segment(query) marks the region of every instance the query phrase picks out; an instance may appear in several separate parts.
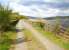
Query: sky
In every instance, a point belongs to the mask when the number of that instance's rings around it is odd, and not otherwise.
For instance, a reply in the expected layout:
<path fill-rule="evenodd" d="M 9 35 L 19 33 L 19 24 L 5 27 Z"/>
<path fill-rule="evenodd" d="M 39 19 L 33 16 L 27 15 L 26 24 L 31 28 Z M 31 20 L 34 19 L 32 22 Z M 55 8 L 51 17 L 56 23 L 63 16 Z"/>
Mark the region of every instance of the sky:
<path fill-rule="evenodd" d="M 3 5 L 8 5 L 10 8 L 13 9 L 14 12 L 19 12 L 21 15 L 32 16 L 32 17 L 53 17 L 53 16 L 69 16 L 69 0 L 0 0 L 0 3 L 2 3 Z M 8 4 L 9 4 L 9 5 Z"/>

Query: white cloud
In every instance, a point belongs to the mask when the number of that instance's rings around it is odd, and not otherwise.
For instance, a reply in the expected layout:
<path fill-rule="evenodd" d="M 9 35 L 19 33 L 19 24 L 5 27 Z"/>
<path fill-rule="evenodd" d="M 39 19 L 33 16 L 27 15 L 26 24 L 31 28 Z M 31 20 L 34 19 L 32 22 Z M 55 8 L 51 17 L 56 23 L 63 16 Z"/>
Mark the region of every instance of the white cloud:
<path fill-rule="evenodd" d="M 24 6 L 16 3 L 10 3 L 11 8 L 16 12 L 20 12 L 18 13 L 29 16 L 35 16 L 34 13 L 35 15 L 35 11 L 32 11 L 31 7 Z"/>
<path fill-rule="evenodd" d="M 24 15 L 31 16 L 40 17 L 38 16 L 44 17 L 58 15 L 56 14 L 60 11 L 56 9 L 47 8 L 47 10 L 40 9 L 40 8 L 34 5 L 32 7 L 30 6 L 25 6 L 14 3 L 12 3 L 10 4 L 14 11 L 19 12 L 19 13 Z M 35 12 L 35 10 L 36 10 L 36 11 Z"/>
<path fill-rule="evenodd" d="M 46 2 L 57 2 L 55 3 L 64 2 L 68 2 L 69 4 L 69 0 L 43 0 Z"/>
<path fill-rule="evenodd" d="M 33 6 L 33 2 L 31 5 L 27 6 L 19 4 L 21 1 L 22 0 L 14 0 L 16 1 L 12 0 L 14 1 L 10 1 L 10 6 L 14 11 L 18 12 L 23 15 L 31 16 L 38 17 L 47 17 L 51 16 L 49 17 L 53 16 L 62 15 L 66 15 L 64 14 L 68 15 L 69 11 L 69 10 L 64 10 L 54 8 L 56 9 L 54 9 L 49 7 L 45 5 L 40 6 L 42 5 L 36 5 L 34 4 Z M 43 0 L 46 2 L 60 2 L 56 0 L 51 1 L 53 0 Z M 43 6 L 43 7 L 42 8 L 42 6 Z M 44 8 L 44 9 L 43 10 L 43 8 Z"/>
<path fill-rule="evenodd" d="M 46 2 L 54 2 L 58 3 L 59 2 L 63 2 L 65 0 L 43 0 Z"/>
<path fill-rule="evenodd" d="M 69 16 L 69 9 L 65 9 L 67 10 L 63 10 L 59 12 L 61 16 L 62 15 L 65 16 Z"/>
<path fill-rule="evenodd" d="M 46 17 L 57 16 L 57 14 L 58 14 L 60 10 L 56 9 L 47 8 L 47 10 L 46 10 L 39 11 L 39 13 L 41 17 Z"/>
<path fill-rule="evenodd" d="M 22 1 L 20 0 L 8 0 L 9 2 L 13 2 L 18 3 Z"/>

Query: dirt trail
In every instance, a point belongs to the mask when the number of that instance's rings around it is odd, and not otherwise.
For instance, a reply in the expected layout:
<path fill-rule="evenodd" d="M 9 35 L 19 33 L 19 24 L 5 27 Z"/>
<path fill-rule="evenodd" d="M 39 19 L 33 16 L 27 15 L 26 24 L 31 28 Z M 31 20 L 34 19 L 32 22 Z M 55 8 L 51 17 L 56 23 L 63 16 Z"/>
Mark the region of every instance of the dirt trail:
<path fill-rule="evenodd" d="M 23 40 L 25 37 L 25 35 L 23 31 L 21 31 L 17 32 L 16 40 L 17 38 L 16 44 L 14 50 L 45 50 L 45 48 L 43 48 L 43 46 L 39 43 L 35 41 L 34 40 L 32 37 L 32 41 L 23 41 Z M 24 22 L 18 24 L 22 24 L 18 26 L 21 27 L 21 25 L 24 25 Z M 32 36 L 31 34 L 30 36 Z M 30 38 L 29 36 L 28 38 Z M 23 26 L 22 27 L 23 29 Z M 26 26 L 25 25 L 25 27 L 26 27 Z M 38 44 L 38 45 L 37 46 L 37 44 Z"/>
<path fill-rule="evenodd" d="M 29 30 L 31 31 L 35 38 L 41 42 L 45 47 L 47 50 L 64 50 L 64 49 L 55 44 L 45 37 L 40 33 L 32 27 L 32 25 L 27 22 L 23 22 L 24 27 Z"/>

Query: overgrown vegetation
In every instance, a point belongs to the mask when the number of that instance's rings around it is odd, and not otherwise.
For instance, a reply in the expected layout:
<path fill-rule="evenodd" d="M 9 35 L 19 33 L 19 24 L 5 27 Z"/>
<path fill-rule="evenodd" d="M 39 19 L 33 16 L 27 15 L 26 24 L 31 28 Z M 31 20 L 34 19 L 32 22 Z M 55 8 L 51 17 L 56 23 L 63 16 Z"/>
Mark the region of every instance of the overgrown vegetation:
<path fill-rule="evenodd" d="M 12 43 L 12 40 L 15 40 L 13 39 L 17 37 L 12 37 L 17 35 L 16 34 L 15 30 L 16 32 L 15 27 L 17 23 L 20 19 L 29 19 L 25 16 L 19 15 L 19 14 L 15 12 L 14 14 L 13 11 L 11 9 L 10 10 L 8 6 L 6 7 L 4 7 L 4 6 L 0 4 L 0 50 L 9 50 L 10 47 Z"/>
<path fill-rule="evenodd" d="M 12 42 L 13 44 L 13 40 L 15 40 L 16 36 L 16 32 L 10 32 L 12 31 L 8 32 L 4 32 L 3 35 L 0 35 L 0 50 L 9 50 L 9 47 L 10 49 Z"/>

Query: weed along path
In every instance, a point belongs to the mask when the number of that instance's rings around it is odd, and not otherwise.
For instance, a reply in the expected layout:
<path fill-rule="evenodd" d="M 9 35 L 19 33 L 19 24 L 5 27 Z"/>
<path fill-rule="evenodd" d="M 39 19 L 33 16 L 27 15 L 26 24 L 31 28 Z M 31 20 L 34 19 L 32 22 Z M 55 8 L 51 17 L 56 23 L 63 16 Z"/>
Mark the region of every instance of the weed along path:
<path fill-rule="evenodd" d="M 47 50 L 64 50 L 64 49 L 55 44 L 45 37 L 40 33 L 32 27 L 32 25 L 25 21 L 23 23 L 25 28 L 31 31 L 35 38 L 41 42 L 45 47 Z"/>

